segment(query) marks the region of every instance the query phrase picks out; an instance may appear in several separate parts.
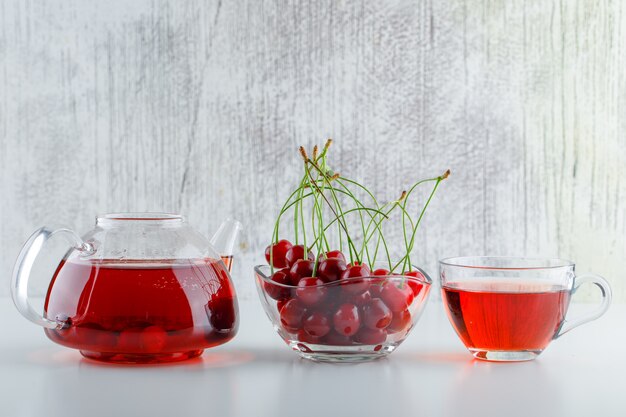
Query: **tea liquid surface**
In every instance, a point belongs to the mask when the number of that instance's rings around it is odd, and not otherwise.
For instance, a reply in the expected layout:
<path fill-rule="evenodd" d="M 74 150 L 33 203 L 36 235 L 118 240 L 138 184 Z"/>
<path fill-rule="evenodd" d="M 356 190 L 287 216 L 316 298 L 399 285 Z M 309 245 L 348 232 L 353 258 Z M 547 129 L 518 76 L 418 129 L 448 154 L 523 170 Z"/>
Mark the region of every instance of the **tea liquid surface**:
<path fill-rule="evenodd" d="M 442 289 L 443 300 L 447 307 L 447 313 L 457 333 L 468 348 L 498 351 L 517 351 L 521 350 L 540 351 L 546 347 L 559 329 L 564 319 L 569 304 L 570 294 L 566 288 L 538 282 L 494 282 L 490 278 L 489 282 L 477 280 L 463 283 L 448 282 Z"/>
<path fill-rule="evenodd" d="M 108 260 L 84 261 L 63 261 L 59 266 L 50 285 L 45 303 L 45 313 L 48 318 L 69 317 L 71 324 L 68 328 L 60 330 L 46 329 L 46 333 L 53 341 L 69 347 L 80 349 L 83 354 L 90 352 L 100 360 L 119 353 L 139 355 L 190 352 L 197 356 L 205 348 L 221 344 L 229 340 L 235 335 L 238 325 L 237 301 L 234 290 L 222 262 L 210 259 L 193 260 L 151 261 L 128 261 L 124 262 Z"/>

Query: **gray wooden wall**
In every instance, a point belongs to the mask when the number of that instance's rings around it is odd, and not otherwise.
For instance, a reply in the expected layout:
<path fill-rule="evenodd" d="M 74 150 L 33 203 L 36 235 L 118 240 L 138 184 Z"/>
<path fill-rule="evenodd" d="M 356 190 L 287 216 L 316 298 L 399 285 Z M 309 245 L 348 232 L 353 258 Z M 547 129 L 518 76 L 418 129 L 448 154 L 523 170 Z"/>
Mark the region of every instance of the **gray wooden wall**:
<path fill-rule="evenodd" d="M 452 170 L 426 217 L 415 252 L 418 263 L 436 276 L 438 258 L 461 254 L 479 254 L 560 256 L 578 261 L 578 269 L 604 274 L 612 282 L 618 299 L 626 301 L 626 3 L 618 0 L 469 0 L 280 2 L 276 1 L 42 1 L 0 0 L 0 293 L 7 295 L 10 269 L 21 244 L 35 228 L 47 223 L 64 223 L 84 233 L 92 226 L 95 213 L 111 211 L 179 211 L 207 235 L 224 216 L 235 216 L 246 225 L 234 278 L 242 297 L 254 298 L 252 265 L 261 260 L 279 204 L 286 198 L 301 169 L 296 147 L 335 138 L 334 164 L 339 171 L 364 181 L 386 199 L 414 180 Z"/>

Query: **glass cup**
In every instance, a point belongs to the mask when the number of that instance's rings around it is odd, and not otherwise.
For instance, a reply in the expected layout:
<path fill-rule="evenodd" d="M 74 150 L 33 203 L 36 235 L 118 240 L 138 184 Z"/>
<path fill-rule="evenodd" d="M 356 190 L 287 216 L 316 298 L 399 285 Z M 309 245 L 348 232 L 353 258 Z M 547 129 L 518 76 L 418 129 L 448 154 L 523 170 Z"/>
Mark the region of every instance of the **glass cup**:
<path fill-rule="evenodd" d="M 457 257 L 440 260 L 440 275 L 443 303 L 450 321 L 463 343 L 476 358 L 491 361 L 521 361 L 534 359 L 546 348 L 549 343 L 575 327 L 598 318 L 606 312 L 611 302 L 611 290 L 607 281 L 599 276 L 591 274 L 576 276 L 574 263 L 566 260 L 556 259 L 538 259 L 507 257 Z M 601 291 L 602 297 L 600 305 L 591 313 L 576 319 L 565 319 L 572 295 L 585 283 L 595 284 Z"/>

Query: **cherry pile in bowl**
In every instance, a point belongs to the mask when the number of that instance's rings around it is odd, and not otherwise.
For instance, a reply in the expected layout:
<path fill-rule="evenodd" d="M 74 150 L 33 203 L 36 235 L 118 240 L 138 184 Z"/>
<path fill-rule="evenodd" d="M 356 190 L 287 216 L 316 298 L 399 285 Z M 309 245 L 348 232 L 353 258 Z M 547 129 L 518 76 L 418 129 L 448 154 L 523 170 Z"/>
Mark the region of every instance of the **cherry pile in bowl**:
<path fill-rule="evenodd" d="M 267 266 L 257 266 L 257 283 L 266 311 L 276 326 L 279 333 L 294 349 L 306 354 L 323 353 L 375 352 L 390 353 L 406 336 L 419 316 L 429 291 L 430 279 L 420 270 L 416 268 L 403 274 L 392 274 L 385 268 L 371 270 L 368 265 L 348 263 L 344 254 L 336 250 L 324 253 L 317 259 L 301 245 L 292 245 L 288 240 L 281 240 L 266 250 L 266 260 L 274 265 L 274 272 Z M 325 359 L 320 357 L 309 357 L 313 359 Z M 362 347 L 355 350 L 348 347 Z"/>

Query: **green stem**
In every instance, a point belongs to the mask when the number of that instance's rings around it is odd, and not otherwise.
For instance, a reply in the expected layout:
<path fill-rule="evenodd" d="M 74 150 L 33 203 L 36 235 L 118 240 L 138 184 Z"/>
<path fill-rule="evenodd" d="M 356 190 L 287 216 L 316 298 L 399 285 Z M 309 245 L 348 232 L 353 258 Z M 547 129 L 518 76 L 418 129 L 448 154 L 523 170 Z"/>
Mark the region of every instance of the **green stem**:
<path fill-rule="evenodd" d="M 311 211 L 311 221 L 312 229 L 315 240 L 311 247 L 312 248 L 317 245 L 317 253 L 315 259 L 312 276 L 315 277 L 317 272 L 318 264 L 323 245 L 324 238 L 323 221 L 322 214 L 320 209 L 319 200 L 317 193 L 313 192 L 314 202 L 313 208 Z M 305 169 L 310 180 L 312 180 L 312 176 L 308 168 L 308 164 L 305 164 Z M 316 224 L 315 220 L 316 213 L 318 218 L 318 222 L 317 226 L 319 227 L 318 232 L 316 232 Z M 319 180 L 319 173 L 314 181 L 316 185 Z M 308 254 L 308 246 L 304 249 Z"/>
<path fill-rule="evenodd" d="M 376 212 L 376 213 L 384 216 L 385 214 L 375 209 L 363 207 L 359 207 L 347 210 L 343 213 L 343 215 L 344 219 L 346 217 L 344 216 L 353 212 L 361 210 L 362 211 L 372 211 Z M 339 221 L 339 218 L 336 218 L 332 220 L 324 227 L 324 231 L 328 230 L 334 223 Z M 318 242 L 313 242 L 312 246 L 316 244 Z"/>
<path fill-rule="evenodd" d="M 307 244 L 306 233 L 306 227 L 304 218 L 303 205 L 303 201 L 304 200 L 300 199 L 299 207 L 300 211 L 299 215 L 302 228 L 302 233 L 303 245 L 305 249 L 305 257 L 306 255 Z M 304 192 L 304 187 L 306 176 L 302 180 L 300 197 Z M 297 211 L 297 206 L 296 209 Z"/>
<path fill-rule="evenodd" d="M 295 203 L 294 212 L 294 226 L 295 244 L 297 245 L 299 242 L 299 237 L 298 232 L 299 228 L 298 223 L 299 217 L 298 208 L 299 202 L 301 205 L 304 187 L 306 176 L 304 176 L 300 182 L 300 187 L 296 190 L 298 193 L 298 198 Z"/>
<path fill-rule="evenodd" d="M 281 218 L 288 208 L 295 203 L 288 204 L 291 200 L 300 190 L 300 188 L 298 188 L 289 196 L 280 211 L 274 226 L 273 234 L 270 245 L 270 269 L 272 274 L 274 273 L 273 260 L 273 250 L 271 249 L 272 245 L 278 242 L 278 232 Z"/>
<path fill-rule="evenodd" d="M 350 255 L 351 261 L 353 261 L 352 256 L 353 250 L 355 254 L 359 252 L 357 252 L 351 238 L 346 224 L 340 220 L 339 223 L 342 227 L 346 235 L 346 237 L 350 251 Z M 326 197 L 323 193 L 320 193 L 330 209 L 337 219 L 341 217 L 335 210 L 333 205 Z M 327 176 L 317 165 L 309 159 L 308 161 L 325 179 L 329 184 L 330 182 Z M 309 183 L 316 188 L 316 191 L 320 192 L 319 188 L 316 183 Z M 334 195 L 333 187 L 330 187 L 331 193 Z M 359 261 L 358 256 L 356 261 Z"/>
<path fill-rule="evenodd" d="M 419 184 L 427 181 L 431 181 L 435 180 L 436 182 L 426 202 L 421 211 L 418 219 L 414 226 L 409 244 L 407 248 L 405 256 L 395 265 L 393 269 L 397 268 L 401 264 L 403 264 L 403 268 L 402 272 L 404 273 L 408 265 L 409 271 L 411 267 L 410 258 L 410 254 L 413 248 L 417 231 L 425 212 L 433 197 L 440 183 L 445 177 L 441 176 L 433 179 L 425 180 L 421 181 L 413 186 L 410 191 L 412 191 Z M 411 192 L 407 193 L 407 200 L 410 193 Z M 406 208 L 406 200 L 404 205 Z"/>
<path fill-rule="evenodd" d="M 399 206 L 399 201 L 395 201 L 390 209 L 385 213 L 382 212 L 383 209 L 389 205 L 389 204 L 384 205 L 380 210 L 382 217 L 376 223 L 376 219 L 373 216 L 366 230 L 366 234 L 364 238 L 364 243 L 366 246 L 374 235 L 377 230 L 378 232 L 378 237 L 375 249 L 374 256 L 376 260 L 381 240 L 382 241 L 390 270 L 392 266 L 391 258 L 384 234 L 382 230 L 382 221 L 389 218 L 389 215 L 393 210 L 396 206 Z M 368 232 L 372 222 L 374 222 L 375 229 L 368 237 L 367 232 Z"/>
<path fill-rule="evenodd" d="M 362 206 L 360 207 L 365 207 L 363 203 L 355 196 L 345 184 L 343 184 L 342 180 L 359 186 L 367 192 L 371 197 L 376 205 L 376 208 L 380 208 L 377 201 L 369 190 L 363 186 L 351 180 L 341 177 L 335 181 L 343 187 L 356 204 Z M 370 268 L 373 266 L 373 262 L 369 254 L 369 251 L 366 244 L 364 242 L 359 253 L 358 259 L 363 259 L 363 252 L 365 252 Z M 365 236 L 365 224 L 362 213 L 360 211 L 359 213 L 362 231 Z"/>

